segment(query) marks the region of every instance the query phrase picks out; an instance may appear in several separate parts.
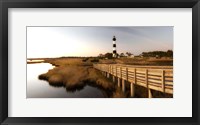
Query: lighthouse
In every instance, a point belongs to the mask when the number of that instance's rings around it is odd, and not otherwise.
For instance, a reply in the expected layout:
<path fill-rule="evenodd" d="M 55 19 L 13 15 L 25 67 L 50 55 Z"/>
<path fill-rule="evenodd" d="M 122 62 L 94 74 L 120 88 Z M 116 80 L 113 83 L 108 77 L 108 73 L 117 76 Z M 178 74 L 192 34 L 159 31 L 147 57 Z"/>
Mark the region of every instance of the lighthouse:
<path fill-rule="evenodd" d="M 116 43 L 116 38 L 117 37 L 113 36 L 113 58 L 116 58 L 117 56 Z"/>

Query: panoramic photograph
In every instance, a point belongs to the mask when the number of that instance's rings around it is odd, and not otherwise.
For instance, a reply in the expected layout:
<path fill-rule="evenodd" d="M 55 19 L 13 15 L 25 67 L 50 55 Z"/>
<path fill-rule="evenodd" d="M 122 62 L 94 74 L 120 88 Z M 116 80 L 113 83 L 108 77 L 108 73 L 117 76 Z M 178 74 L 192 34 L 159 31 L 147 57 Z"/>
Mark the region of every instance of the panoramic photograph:
<path fill-rule="evenodd" d="M 26 26 L 27 58 L 27 72 L 26 97 L 29 98 L 173 98 L 173 26 L 70 26 Z"/>

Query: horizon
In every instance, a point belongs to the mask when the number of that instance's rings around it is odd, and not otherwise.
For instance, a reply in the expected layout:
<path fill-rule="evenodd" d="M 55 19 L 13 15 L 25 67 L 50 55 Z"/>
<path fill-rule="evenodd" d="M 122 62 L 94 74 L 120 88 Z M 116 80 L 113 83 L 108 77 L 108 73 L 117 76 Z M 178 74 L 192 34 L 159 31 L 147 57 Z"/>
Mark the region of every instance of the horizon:
<path fill-rule="evenodd" d="M 27 27 L 27 58 L 47 58 L 70 57 L 97 57 L 99 54 L 112 53 L 113 46 L 111 45 L 113 44 L 112 40 L 113 36 L 116 36 L 117 52 L 118 54 L 123 53 L 130 52 L 137 56 L 143 52 L 158 51 L 162 51 L 173 50 L 173 26 L 144 26 L 140 27 L 136 27 Z"/>
<path fill-rule="evenodd" d="M 98 55 L 96 56 L 67 56 L 53 57 L 41 57 L 37 58 L 39 57 L 31 58 L 32 57 L 27 58 L 27 60 L 32 59 L 37 59 L 50 58 L 87 58 L 91 57 L 92 58 L 100 56 Z M 167 52 L 169 50 L 165 51 L 161 51 L 163 52 Z M 138 55 L 133 55 L 136 56 L 140 56 L 140 54 Z M 154 51 L 148 51 L 151 52 L 156 52 Z M 118 54 L 120 54 L 119 52 Z M 126 54 L 125 56 L 127 56 Z M 173 51 L 173 50 L 172 49 L 172 51 Z M 111 53 L 111 52 L 110 51 L 110 53 Z M 105 52 L 105 54 L 106 54 L 106 53 Z M 124 54 L 125 54 L 125 53 L 124 52 Z M 142 54 L 142 53 L 141 52 L 141 54 Z"/>

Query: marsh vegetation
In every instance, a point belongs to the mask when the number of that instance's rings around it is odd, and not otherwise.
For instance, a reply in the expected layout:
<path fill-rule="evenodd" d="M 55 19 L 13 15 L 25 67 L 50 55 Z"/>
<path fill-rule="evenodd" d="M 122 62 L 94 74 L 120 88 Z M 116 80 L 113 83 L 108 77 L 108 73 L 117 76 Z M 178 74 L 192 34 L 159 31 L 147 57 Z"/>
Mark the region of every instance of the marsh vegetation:
<path fill-rule="evenodd" d="M 140 63 L 143 64 L 143 62 L 148 63 L 148 61 L 153 60 L 151 59 L 129 59 L 125 58 L 113 59 L 101 59 L 96 57 L 74 58 L 60 57 L 62 58 L 47 58 L 43 60 L 45 61 L 40 64 L 45 63 L 51 64 L 55 67 L 51 69 L 49 69 L 45 72 L 38 74 L 38 79 L 43 80 L 41 81 L 46 81 L 50 84 L 48 85 L 58 88 L 64 88 L 68 92 L 75 92 L 84 90 L 85 88 L 92 87 L 99 89 L 103 93 L 103 97 L 122 98 L 130 97 L 130 93 L 129 91 L 123 92 L 122 91 L 117 85 L 117 83 L 113 83 L 112 79 L 110 77 L 110 79 L 101 74 L 98 70 L 93 68 L 93 64 L 98 63 L 119 63 L 124 64 L 125 62 L 128 64 L 136 63 Z M 135 97 L 146 97 L 146 89 L 141 87 L 142 86 L 136 86 L 136 92 Z M 160 93 L 156 91 L 152 93 L 155 97 L 165 97 Z M 156 65 L 160 64 L 160 59 L 154 59 L 154 63 L 156 63 Z M 126 89 L 130 89 L 129 87 L 129 83 L 126 83 Z M 168 59 L 168 61 L 163 61 L 163 62 L 167 63 L 174 60 Z M 170 95 L 168 96 L 164 95 L 167 97 L 170 97 Z M 35 64 L 31 64 L 29 65 L 33 65 Z M 91 96 L 86 96 L 89 97 Z"/>

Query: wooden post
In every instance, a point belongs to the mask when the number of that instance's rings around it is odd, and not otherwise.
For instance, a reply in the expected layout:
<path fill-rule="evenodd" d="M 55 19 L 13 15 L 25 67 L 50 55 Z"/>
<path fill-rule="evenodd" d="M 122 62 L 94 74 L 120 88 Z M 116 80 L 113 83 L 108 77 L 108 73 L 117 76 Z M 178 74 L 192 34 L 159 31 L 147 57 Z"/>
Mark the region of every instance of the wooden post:
<path fill-rule="evenodd" d="M 152 97 L 151 89 L 148 88 L 148 98 L 152 98 L 153 96 Z"/>
<path fill-rule="evenodd" d="M 122 79 L 122 91 L 125 92 L 125 81 L 126 80 Z"/>
<path fill-rule="evenodd" d="M 109 64 L 108 72 L 110 73 L 110 66 Z"/>
<path fill-rule="evenodd" d="M 112 71 L 111 66 L 111 64 L 109 68 L 111 69 L 109 69 L 110 71 L 110 75 Z"/>
<path fill-rule="evenodd" d="M 107 76 L 105 77 L 109 78 L 109 66 L 108 64 L 107 72 Z"/>
<path fill-rule="evenodd" d="M 134 97 L 135 93 L 135 88 L 134 83 L 131 83 L 130 86 L 131 97 Z"/>
<path fill-rule="evenodd" d="M 145 74 L 145 78 L 146 88 L 148 88 L 148 70 L 146 68 Z"/>
<path fill-rule="evenodd" d="M 163 93 L 165 93 L 165 72 L 166 71 L 162 70 L 161 78 L 162 88 Z"/>
<path fill-rule="evenodd" d="M 136 67 L 134 70 L 134 84 L 136 84 Z"/>
<path fill-rule="evenodd" d="M 112 74 L 113 82 L 115 82 L 114 72 L 113 67 L 112 65 Z"/>
<path fill-rule="evenodd" d="M 149 89 L 148 80 L 148 70 L 146 68 L 145 75 L 145 79 L 147 91 L 148 98 L 152 98 L 152 95 L 150 87 Z"/>
<path fill-rule="evenodd" d="M 125 92 L 125 82 L 126 84 L 125 80 L 123 80 L 122 87 L 122 91 Z M 128 83 L 128 68 L 126 66 L 126 80 Z"/>
<path fill-rule="evenodd" d="M 112 72 L 111 66 L 110 64 L 110 76 Z"/>
<path fill-rule="evenodd" d="M 115 72 L 117 78 L 117 65 L 116 67 L 116 74 Z"/>
<path fill-rule="evenodd" d="M 120 67 L 120 77 L 122 80 L 122 67 Z"/>
<path fill-rule="evenodd" d="M 112 76 L 113 74 L 113 65 L 112 67 Z"/>
<path fill-rule="evenodd" d="M 118 78 L 118 87 L 121 87 L 122 73 L 122 69 L 120 65 L 120 71 L 119 72 L 120 76 Z"/>
<path fill-rule="evenodd" d="M 128 68 L 126 66 L 126 79 L 128 83 Z"/>
<path fill-rule="evenodd" d="M 120 85 L 120 81 L 121 81 L 119 77 L 118 78 L 118 87 L 122 86 Z"/>

